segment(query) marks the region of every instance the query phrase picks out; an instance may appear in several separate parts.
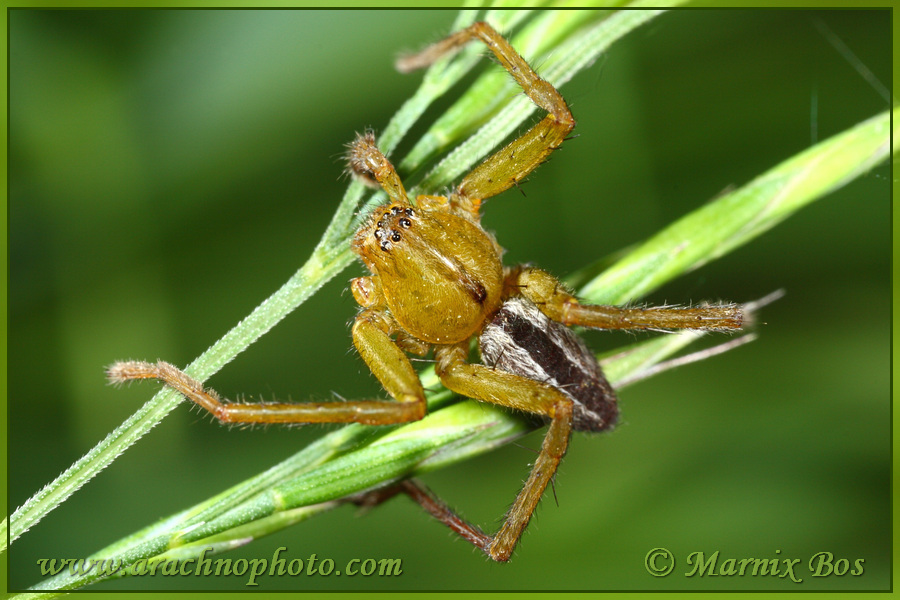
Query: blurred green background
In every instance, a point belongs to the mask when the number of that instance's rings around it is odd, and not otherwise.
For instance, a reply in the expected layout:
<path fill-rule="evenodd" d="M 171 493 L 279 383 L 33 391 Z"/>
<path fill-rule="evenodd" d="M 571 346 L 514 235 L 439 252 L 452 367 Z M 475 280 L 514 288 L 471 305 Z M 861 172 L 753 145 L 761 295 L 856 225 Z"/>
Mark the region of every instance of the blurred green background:
<path fill-rule="evenodd" d="M 9 497 L 12 510 L 86 452 L 154 393 L 152 383 L 117 389 L 105 385 L 102 367 L 120 358 L 163 359 L 184 366 L 284 282 L 310 254 L 345 188 L 341 154 L 357 130 L 383 127 L 422 77 L 393 72 L 392 57 L 447 34 L 456 13 L 396 11 L 15 11 L 10 12 L 9 299 Z M 889 584 L 890 521 L 889 288 L 890 206 L 888 167 L 884 164 L 740 250 L 660 290 L 649 301 L 752 300 L 783 287 L 788 295 L 764 311 L 759 340 L 726 355 L 656 377 L 622 391 L 623 424 L 609 436 L 576 435 L 556 481 L 510 565 L 491 564 L 403 498 L 361 517 L 347 506 L 231 553 L 230 557 L 267 558 L 281 545 L 289 558 L 402 558 L 403 576 L 395 578 L 265 578 L 260 589 L 777 589 L 886 589 Z M 883 85 L 890 81 L 890 24 L 888 11 L 703 11 L 668 13 L 629 36 L 562 90 L 578 118 L 578 135 L 524 186 L 489 203 L 485 221 L 508 250 L 507 263 L 531 261 L 561 276 L 646 237 L 686 212 L 813 144 L 888 108 L 887 101 L 828 40 L 824 24 Z M 10 586 L 15 590 L 38 582 L 38 558 L 80 557 L 273 465 L 322 434 L 326 427 L 227 429 L 184 406 L 11 547 Z M 357 265 L 340 276 L 209 382 L 224 394 L 287 398 L 368 397 L 381 391 L 351 348 L 348 325 L 356 309 L 345 283 L 363 271 Z M 426 478 L 429 485 L 466 516 L 492 530 L 517 492 L 540 435 Z M 775 578 L 686 578 L 688 553 L 717 551 L 723 558 L 800 558 L 802 585 Z M 157 577 L 106 583 L 94 589 L 245 589 L 243 577 Z M 864 576 L 810 578 L 805 562 L 820 550 L 865 564 Z M 670 549 L 679 564 L 669 578 L 650 577 L 643 556 L 655 546 Z M 594 333 L 588 339 L 600 350 L 632 342 L 628 333 Z"/>

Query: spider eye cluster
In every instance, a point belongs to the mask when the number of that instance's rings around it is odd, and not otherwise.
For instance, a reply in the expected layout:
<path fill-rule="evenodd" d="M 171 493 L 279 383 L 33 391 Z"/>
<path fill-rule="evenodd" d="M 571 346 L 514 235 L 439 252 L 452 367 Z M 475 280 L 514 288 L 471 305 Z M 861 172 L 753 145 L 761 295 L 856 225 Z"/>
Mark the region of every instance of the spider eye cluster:
<path fill-rule="evenodd" d="M 391 250 L 393 244 L 398 243 L 403 239 L 399 229 L 408 229 L 412 227 L 412 222 L 411 218 L 415 213 L 411 207 L 403 207 L 395 205 L 388 208 L 384 209 L 379 219 L 375 224 L 375 230 L 373 234 L 375 239 L 379 241 L 381 250 L 386 252 Z"/>

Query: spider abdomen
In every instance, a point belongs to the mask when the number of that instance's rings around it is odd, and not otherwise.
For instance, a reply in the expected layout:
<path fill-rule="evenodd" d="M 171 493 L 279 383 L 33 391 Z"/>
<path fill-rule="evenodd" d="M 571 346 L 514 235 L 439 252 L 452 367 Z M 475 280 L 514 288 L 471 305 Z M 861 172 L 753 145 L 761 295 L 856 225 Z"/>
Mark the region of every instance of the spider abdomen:
<path fill-rule="evenodd" d="M 573 430 L 600 432 L 615 426 L 619 411 L 615 393 L 603 374 L 593 354 L 579 337 L 567 327 L 550 319 L 532 302 L 519 296 L 506 301 L 485 326 L 479 340 L 483 364 L 494 368 L 553 386 L 574 400 Z"/>

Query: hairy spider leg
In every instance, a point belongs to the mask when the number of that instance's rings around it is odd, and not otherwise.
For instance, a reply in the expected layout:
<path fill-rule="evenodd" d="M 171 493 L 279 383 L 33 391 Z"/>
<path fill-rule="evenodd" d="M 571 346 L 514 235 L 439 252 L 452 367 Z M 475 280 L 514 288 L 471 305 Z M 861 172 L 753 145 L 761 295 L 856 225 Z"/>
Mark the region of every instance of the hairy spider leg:
<path fill-rule="evenodd" d="M 507 285 L 536 304 L 551 319 L 566 325 L 576 325 L 598 329 L 643 329 L 660 330 L 689 329 L 713 331 L 739 330 L 743 324 L 743 311 L 741 306 L 734 303 L 688 307 L 629 307 L 582 304 L 574 296 L 567 292 L 559 280 L 543 270 L 530 267 L 518 267 L 512 270 L 507 278 Z"/>
<path fill-rule="evenodd" d="M 552 151 L 559 147 L 574 127 L 575 121 L 565 101 L 557 89 L 539 76 L 502 35 L 486 22 L 476 22 L 467 28 L 454 33 L 417 54 L 401 58 L 397 63 L 397 68 L 404 72 L 428 66 L 440 57 L 455 51 L 468 42 L 476 39 L 482 41 L 521 87 L 529 99 L 549 114 L 528 131 L 489 157 L 463 179 L 449 198 L 452 205 L 463 207 L 477 217 L 482 200 L 492 197 L 514 186 L 544 161 Z"/>
<path fill-rule="evenodd" d="M 435 353 L 437 373 L 446 387 L 457 393 L 475 399 L 550 418 L 550 424 L 539 453 L 528 478 L 509 511 L 502 526 L 494 537 L 479 535 L 480 530 L 466 523 L 447 509 L 436 510 L 440 504 L 431 507 L 423 503 L 426 510 L 479 547 L 496 561 L 508 561 L 566 451 L 572 427 L 573 401 L 561 391 L 553 387 L 533 380 L 480 365 L 467 363 L 468 343 L 438 347 Z M 422 503 L 417 495 L 409 494 L 416 500 Z"/>
<path fill-rule="evenodd" d="M 419 481 L 411 479 L 402 481 L 392 489 L 388 488 L 388 494 L 394 495 L 401 492 L 406 494 L 427 511 L 432 516 L 448 526 L 451 530 L 460 535 L 463 539 L 484 550 L 491 545 L 492 539 L 479 528 L 469 523 L 460 517 L 441 500 Z"/>
<path fill-rule="evenodd" d="M 262 423 L 271 424 L 332 423 L 359 423 L 373 425 L 385 425 L 419 420 L 424 417 L 426 406 L 424 391 L 420 380 L 406 355 L 389 337 L 389 326 L 379 314 L 366 309 L 357 317 L 352 330 L 354 344 L 371 371 L 395 400 L 364 400 L 340 402 L 275 403 L 252 403 L 223 401 L 217 393 L 170 364 L 160 361 L 156 363 L 129 361 L 116 363 L 107 370 L 107 377 L 113 384 L 138 379 L 159 379 L 210 413 L 222 423 Z"/>

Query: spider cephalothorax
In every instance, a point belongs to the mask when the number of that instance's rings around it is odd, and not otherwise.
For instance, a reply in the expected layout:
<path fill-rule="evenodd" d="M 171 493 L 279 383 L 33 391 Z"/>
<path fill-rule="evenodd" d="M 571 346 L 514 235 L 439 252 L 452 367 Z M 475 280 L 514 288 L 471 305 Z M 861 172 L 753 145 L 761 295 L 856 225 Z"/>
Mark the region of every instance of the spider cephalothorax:
<path fill-rule="evenodd" d="M 266 423 L 352 422 L 381 425 L 421 420 L 426 408 L 424 389 L 406 353 L 425 355 L 433 350 L 436 372 L 445 386 L 460 395 L 530 413 L 549 422 L 548 430 L 531 472 L 497 534 L 491 537 L 463 520 L 416 482 L 404 481 L 389 489 L 370 492 L 371 503 L 386 499 L 398 491 L 406 493 L 436 517 L 497 561 L 508 560 L 567 448 L 571 430 L 602 431 L 614 426 L 619 411 L 616 396 L 589 349 L 567 326 L 574 325 L 602 329 L 682 329 L 731 330 L 742 327 L 742 310 L 736 305 L 690 307 L 630 308 L 582 304 L 548 273 L 528 266 L 502 267 L 502 247 L 480 225 L 481 202 L 516 185 L 561 145 L 576 123 L 565 101 L 553 86 L 541 79 L 502 36 L 486 23 L 477 23 L 402 61 L 401 70 L 422 67 L 471 40 L 482 40 L 535 104 L 549 113 L 526 133 L 486 159 L 458 184 L 449 196 L 420 196 L 411 203 L 396 170 L 378 148 L 373 133 L 362 134 L 351 144 L 348 159 L 350 171 L 383 188 L 390 202 L 375 209 L 353 237 L 352 247 L 372 274 L 352 281 L 351 290 L 361 308 L 351 331 L 357 351 L 393 400 L 304 403 L 229 403 L 171 365 L 137 362 L 119 363 L 110 368 L 109 377 L 116 381 L 144 378 L 160 378 L 223 422 Z M 483 364 L 469 363 L 471 339 L 478 338 Z"/>
<path fill-rule="evenodd" d="M 358 231 L 352 243 L 353 248 L 373 274 L 373 278 L 353 281 L 352 288 L 361 305 L 374 308 L 388 308 L 400 327 L 411 336 L 431 344 L 446 344 L 458 342 L 468 338 L 478 331 L 484 318 L 498 308 L 502 290 L 503 274 L 497 243 L 473 219 L 451 212 L 449 203 L 441 204 L 424 199 L 414 208 L 408 204 L 394 203 L 377 208 Z M 370 297 L 362 299 L 356 291 L 361 288 L 374 289 L 382 301 L 381 305 Z"/>

